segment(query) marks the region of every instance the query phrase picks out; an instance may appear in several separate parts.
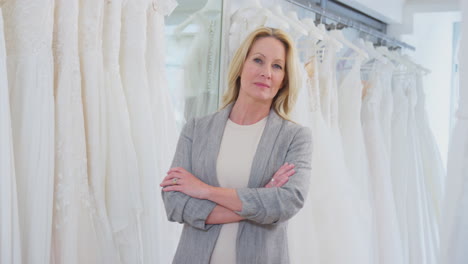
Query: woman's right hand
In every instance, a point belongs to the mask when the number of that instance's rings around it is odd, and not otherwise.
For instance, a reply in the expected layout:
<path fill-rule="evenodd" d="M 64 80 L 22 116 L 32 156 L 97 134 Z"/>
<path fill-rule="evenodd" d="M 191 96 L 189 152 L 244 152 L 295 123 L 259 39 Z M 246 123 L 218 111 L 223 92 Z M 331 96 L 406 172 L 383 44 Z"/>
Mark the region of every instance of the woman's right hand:
<path fill-rule="evenodd" d="M 295 173 L 294 167 L 296 166 L 294 164 L 290 164 L 286 162 L 283 166 L 280 167 L 278 171 L 274 174 L 272 178 L 265 186 L 265 188 L 281 187 L 288 182 L 289 178 Z"/>

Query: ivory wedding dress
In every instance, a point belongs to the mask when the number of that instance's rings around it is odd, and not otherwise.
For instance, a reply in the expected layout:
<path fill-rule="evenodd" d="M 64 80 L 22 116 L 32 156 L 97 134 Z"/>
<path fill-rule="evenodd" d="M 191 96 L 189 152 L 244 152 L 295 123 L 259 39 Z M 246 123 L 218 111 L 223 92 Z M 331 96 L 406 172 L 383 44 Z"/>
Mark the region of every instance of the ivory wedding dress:
<path fill-rule="evenodd" d="M 10 100 L 9 93 L 6 62 L 7 57 L 6 55 L 3 26 L 3 17 L 0 5 L 0 145 L 2 146 L 0 149 L 0 237 L 0 264 L 22 264 L 21 251 L 21 247 L 18 212 L 17 189 L 16 183 L 15 166 L 13 148 L 13 142 L 11 126 Z"/>
<path fill-rule="evenodd" d="M 84 123 L 86 135 L 87 163 L 90 190 L 95 204 L 95 210 L 92 215 L 93 217 L 93 223 L 98 241 L 98 248 L 101 259 L 101 263 L 119 263 L 119 254 L 114 239 L 110 221 L 107 210 L 106 197 L 106 179 L 107 168 L 106 164 L 107 158 L 106 152 L 107 148 L 107 114 L 104 81 L 103 48 L 102 48 L 104 9 L 104 2 L 92 0 L 80 0 L 79 23 L 79 52 L 81 68 L 81 80 L 84 114 Z"/>
<path fill-rule="evenodd" d="M 161 3 L 167 3 L 167 5 L 156 5 L 150 4 L 147 13 L 147 35 L 146 66 L 148 74 L 148 82 L 150 97 L 150 102 L 155 130 L 156 150 L 157 163 L 154 176 L 157 185 L 165 176 L 167 171 L 170 167 L 177 143 L 177 137 L 179 133 L 177 128 L 174 108 L 170 97 L 165 67 L 165 54 L 166 49 L 164 31 L 164 16 L 169 15 L 173 10 L 176 4 L 176 1 L 158 1 Z M 156 204 L 155 211 L 156 214 L 153 223 L 156 227 L 156 231 L 155 244 L 153 250 L 156 263 L 171 263 L 176 250 L 182 227 L 181 225 L 167 221 L 167 219 L 162 198 L 158 191 L 155 200 Z M 159 190 L 158 185 L 154 189 Z"/>
<path fill-rule="evenodd" d="M 378 62 L 374 62 L 373 69 L 365 74 L 366 85 L 365 94 L 363 101 L 361 114 L 362 118 L 362 126 L 367 153 L 369 158 L 370 178 L 371 191 L 373 195 L 373 206 L 377 235 L 377 247 L 378 263 L 384 264 L 399 263 L 403 263 L 403 252 L 399 227 L 390 172 L 390 164 L 382 132 L 380 120 L 380 105 L 383 91 L 379 76 L 382 66 Z"/>
<path fill-rule="evenodd" d="M 441 251 L 440 264 L 460 264 L 467 263 L 468 259 L 468 252 L 466 249 L 468 246 L 468 167 L 468 66 L 468 50 L 465 48 L 468 42 L 468 3 L 462 0 L 462 14 L 463 18 L 461 27 L 462 31 L 462 38 L 460 44 L 460 52 L 459 56 L 460 68 L 460 79 L 458 109 L 456 115 L 457 119 L 451 135 L 451 140 L 449 150 L 447 169 L 447 178 L 442 212 L 443 218 L 441 228 Z"/>
<path fill-rule="evenodd" d="M 52 238 L 52 263 L 102 263 L 99 253 L 96 233 L 93 223 L 93 215 L 95 211 L 95 205 L 90 193 L 88 180 L 86 146 L 83 113 L 83 106 L 81 94 L 81 83 L 78 47 L 78 18 L 79 4 L 77 0 L 57 0 L 55 6 L 54 41 L 53 45 L 55 68 L 55 173 L 54 208 Z"/>
<path fill-rule="evenodd" d="M 197 12 L 193 17 L 193 23 L 197 26 L 198 30 L 191 44 L 190 50 L 185 61 L 184 69 L 185 109 L 185 118 L 188 120 L 193 117 L 200 117 L 218 110 L 218 75 L 220 52 L 221 13 L 217 12 L 213 12 Z"/>
<path fill-rule="evenodd" d="M 325 109 L 337 109 L 336 87 L 333 80 L 334 76 L 335 54 L 338 48 L 328 44 L 321 65 L 316 57 L 311 58 L 307 67 L 308 76 L 307 85 L 300 94 L 299 102 L 303 96 L 308 95 L 308 102 L 299 103 L 300 106 L 309 104 L 307 109 L 297 109 L 295 112 L 303 116 L 295 117 L 301 120 L 310 120 L 308 125 L 312 131 L 313 148 L 311 184 L 304 208 L 289 221 L 288 236 L 290 246 L 291 263 L 318 263 L 329 264 L 350 263 L 355 264 L 372 263 L 371 242 L 369 238 L 371 235 L 369 218 L 363 213 L 356 187 L 348 174 L 339 137 L 338 127 L 336 118 L 337 112 L 333 113 L 334 122 L 326 123 L 322 111 L 321 104 L 331 104 Z M 330 97 L 325 97 L 322 93 L 326 93 Z"/>
<path fill-rule="evenodd" d="M 7 55 L 8 81 L 10 96 L 11 122 L 18 201 L 21 242 L 22 263 L 50 264 L 54 182 L 54 105 L 52 37 L 54 13 L 54 0 L 18 0 L 16 1 L 7 1 L 2 5 Z"/>
<path fill-rule="evenodd" d="M 141 240 L 139 229 L 139 218 L 142 208 L 140 193 L 140 187 L 138 161 L 132 137 L 129 113 L 121 79 L 119 62 L 120 50 L 122 12 L 123 4 L 122 0 L 113 0 L 106 3 L 104 11 L 103 36 L 104 78 L 104 94 L 107 117 L 106 122 L 106 182 L 106 203 L 108 215 L 118 252 L 118 256 L 121 263 L 142 263 Z"/>

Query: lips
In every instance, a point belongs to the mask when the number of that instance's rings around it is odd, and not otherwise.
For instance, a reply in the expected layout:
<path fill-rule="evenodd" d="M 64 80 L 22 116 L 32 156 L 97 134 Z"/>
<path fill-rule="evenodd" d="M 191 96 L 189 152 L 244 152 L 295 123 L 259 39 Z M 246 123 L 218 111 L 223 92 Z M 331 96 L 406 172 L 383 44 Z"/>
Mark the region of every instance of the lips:
<path fill-rule="evenodd" d="M 260 87 L 265 88 L 270 88 L 270 85 L 260 82 L 255 82 L 254 84 Z"/>

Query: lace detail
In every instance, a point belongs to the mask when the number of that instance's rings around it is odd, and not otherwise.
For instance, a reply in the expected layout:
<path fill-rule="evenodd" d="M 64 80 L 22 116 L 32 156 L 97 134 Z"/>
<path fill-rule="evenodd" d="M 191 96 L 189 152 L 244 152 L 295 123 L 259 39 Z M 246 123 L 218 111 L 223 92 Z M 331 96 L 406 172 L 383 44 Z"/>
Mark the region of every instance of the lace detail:
<path fill-rule="evenodd" d="M 51 29 L 53 24 L 53 9 L 48 7 L 54 6 L 52 0 L 33 1 L 27 0 L 19 0 L 17 1 L 5 1 L 2 7 L 5 17 L 5 36 L 7 53 L 26 57 L 32 54 L 38 54 L 43 51 L 50 49 L 50 42 L 52 39 L 52 33 Z"/>

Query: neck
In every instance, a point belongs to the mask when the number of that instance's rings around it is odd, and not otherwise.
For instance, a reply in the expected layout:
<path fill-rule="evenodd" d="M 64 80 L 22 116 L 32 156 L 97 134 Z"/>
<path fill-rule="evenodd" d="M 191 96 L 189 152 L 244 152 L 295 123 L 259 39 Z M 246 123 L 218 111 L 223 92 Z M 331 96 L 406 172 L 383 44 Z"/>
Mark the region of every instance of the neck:
<path fill-rule="evenodd" d="M 249 125 L 254 124 L 258 122 L 264 118 L 269 114 L 271 106 L 271 102 L 267 102 L 265 103 L 261 102 L 249 103 L 244 100 L 239 100 L 240 98 L 235 102 L 229 117 L 234 123 L 241 125 Z"/>

